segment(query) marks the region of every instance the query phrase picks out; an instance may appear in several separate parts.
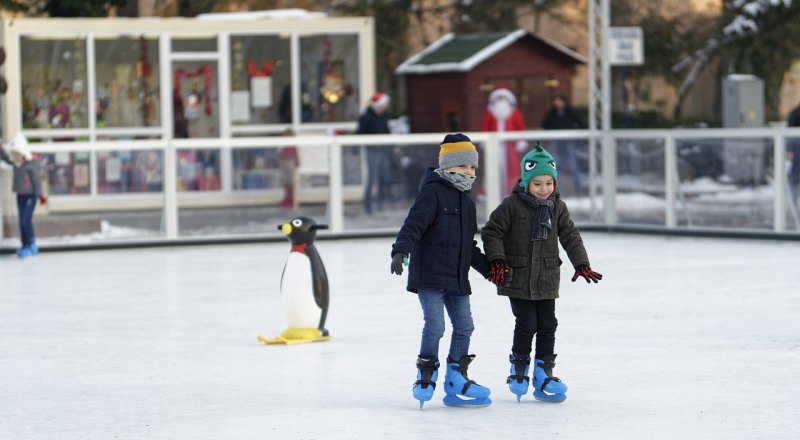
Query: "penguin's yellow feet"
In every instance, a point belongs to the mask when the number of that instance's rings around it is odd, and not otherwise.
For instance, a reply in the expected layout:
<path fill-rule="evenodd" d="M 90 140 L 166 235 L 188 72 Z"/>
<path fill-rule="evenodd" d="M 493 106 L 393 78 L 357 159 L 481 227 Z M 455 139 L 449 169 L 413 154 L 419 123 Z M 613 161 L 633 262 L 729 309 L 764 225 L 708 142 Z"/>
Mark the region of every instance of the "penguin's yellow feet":
<path fill-rule="evenodd" d="M 269 338 L 259 335 L 258 340 L 268 344 L 284 344 L 288 345 L 324 341 L 330 340 L 330 336 L 326 329 L 310 328 L 289 328 L 281 333 L 280 335 L 273 338 Z"/>

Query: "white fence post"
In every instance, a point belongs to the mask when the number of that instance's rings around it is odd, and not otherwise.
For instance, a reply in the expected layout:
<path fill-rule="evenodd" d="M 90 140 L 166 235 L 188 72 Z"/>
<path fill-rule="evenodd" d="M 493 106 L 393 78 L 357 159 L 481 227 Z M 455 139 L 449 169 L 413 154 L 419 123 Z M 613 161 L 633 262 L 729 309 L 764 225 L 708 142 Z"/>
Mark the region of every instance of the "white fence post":
<path fill-rule="evenodd" d="M 786 230 L 786 213 L 785 208 L 787 200 L 786 197 L 787 181 L 786 164 L 786 149 L 785 136 L 780 133 L 775 133 L 773 143 L 774 156 L 773 161 L 773 168 L 774 212 L 773 227 L 775 232 L 782 232 Z"/>
<path fill-rule="evenodd" d="M 669 131 L 665 137 L 664 151 L 665 157 L 665 167 L 664 171 L 665 175 L 665 226 L 668 228 L 675 228 L 677 225 L 676 200 L 676 195 L 677 187 L 680 183 L 677 167 L 676 145 L 674 136 Z"/>
<path fill-rule="evenodd" d="M 602 153 L 603 193 L 603 199 L 604 221 L 606 225 L 617 225 L 616 196 L 617 188 L 616 181 L 617 177 L 616 156 L 616 144 L 615 140 L 608 131 L 604 131 L 602 139 Z"/>
<path fill-rule="evenodd" d="M 179 235 L 178 226 L 177 186 L 177 169 L 176 150 L 171 140 L 168 141 L 164 150 L 163 182 L 164 204 L 162 217 L 162 221 L 164 225 L 164 239 L 171 240 L 177 239 Z"/>
<path fill-rule="evenodd" d="M 338 234 L 343 232 L 343 186 L 342 169 L 342 147 L 338 140 L 335 136 L 331 136 L 329 144 L 329 164 L 330 168 L 329 173 L 329 187 L 330 195 L 328 212 L 330 216 L 329 223 L 329 229 L 332 234 Z"/>
<path fill-rule="evenodd" d="M 482 171 L 484 176 L 484 185 L 486 196 L 486 217 L 488 218 L 491 213 L 500 203 L 502 198 L 498 155 L 500 151 L 499 140 L 496 132 L 493 132 L 488 135 L 485 145 L 484 158 L 485 170 Z"/>

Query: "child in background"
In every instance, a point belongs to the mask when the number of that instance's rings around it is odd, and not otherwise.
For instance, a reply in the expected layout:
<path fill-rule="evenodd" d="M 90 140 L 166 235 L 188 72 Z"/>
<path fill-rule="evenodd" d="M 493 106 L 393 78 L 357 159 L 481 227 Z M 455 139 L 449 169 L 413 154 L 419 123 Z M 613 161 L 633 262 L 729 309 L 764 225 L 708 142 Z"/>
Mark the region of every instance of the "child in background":
<path fill-rule="evenodd" d="M 17 206 L 22 247 L 17 251 L 17 257 L 22 258 L 37 255 L 39 251 L 35 243 L 35 237 L 32 219 L 37 200 L 43 204 L 47 204 L 47 199 L 42 193 L 41 186 L 39 161 L 34 159 L 24 135 L 18 133 L 10 144 L 10 158 L 0 145 L 0 159 L 13 166 L 13 178 L 12 191 L 17 194 Z"/>
<path fill-rule="evenodd" d="M 450 406 L 487 406 L 491 404 L 489 389 L 467 378 L 467 370 L 475 355 L 468 354 L 471 335 L 474 329 L 469 299 L 471 292 L 468 273 L 471 266 L 487 278 L 489 269 L 487 260 L 474 239 L 477 228 L 475 204 L 468 195 L 475 178 L 478 161 L 477 150 L 468 137 L 460 134 L 447 134 L 440 146 L 438 169 L 429 168 L 424 175 L 415 200 L 392 248 L 391 272 L 401 276 L 409 255 L 410 261 L 407 290 L 418 294 L 424 318 L 420 352 L 417 361 L 417 380 L 413 388 L 413 396 L 420 401 L 420 407 L 432 397 L 437 382 L 439 362 L 438 358 L 439 342 L 445 331 L 443 310 L 446 309 L 452 325 L 452 335 L 447 361 L 444 404 Z"/>
<path fill-rule="evenodd" d="M 528 376 L 533 337 L 536 336 L 534 375 L 534 397 L 539 400 L 558 402 L 565 400 L 567 387 L 560 379 L 551 375 L 555 364 L 554 344 L 557 321 L 555 314 L 555 300 L 559 295 L 560 270 L 559 241 L 575 269 L 573 282 L 581 275 L 587 282 L 602 280 L 602 275 L 592 270 L 579 230 L 573 223 L 566 205 L 561 199 L 556 186 L 557 172 L 554 158 L 537 142 L 536 146 L 524 156 L 521 162 L 521 178 L 511 194 L 492 213 L 481 233 L 487 258 L 491 263 L 490 280 L 498 285 L 498 294 L 509 297 L 512 311 L 516 319 L 511 357 L 511 374 L 508 379 L 509 388 L 518 398 L 527 393 L 530 378 Z"/>

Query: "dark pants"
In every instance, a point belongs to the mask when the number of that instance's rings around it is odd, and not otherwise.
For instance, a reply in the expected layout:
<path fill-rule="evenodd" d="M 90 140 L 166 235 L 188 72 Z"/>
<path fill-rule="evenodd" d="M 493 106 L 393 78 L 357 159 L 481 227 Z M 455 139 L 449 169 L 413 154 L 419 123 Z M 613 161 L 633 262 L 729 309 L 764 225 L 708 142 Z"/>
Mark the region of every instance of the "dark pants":
<path fill-rule="evenodd" d="M 378 193 L 376 200 L 378 209 L 382 209 L 382 204 L 385 198 L 388 197 L 388 188 L 390 180 L 391 164 L 391 152 L 388 148 L 372 147 L 367 147 L 367 175 L 364 199 L 364 208 L 367 213 L 371 213 L 372 209 L 372 195 L 373 187 L 377 186 Z"/>
<path fill-rule="evenodd" d="M 37 200 L 35 196 L 31 194 L 17 194 L 17 203 L 19 222 L 20 233 L 21 237 L 22 247 L 29 247 L 35 240 L 33 224 L 32 219 Z"/>
<path fill-rule="evenodd" d="M 535 359 L 541 359 L 545 356 L 554 354 L 555 334 L 558 323 L 555 314 L 555 300 L 526 300 L 510 298 L 511 308 L 516 319 L 512 351 L 517 354 L 524 356 L 531 354 L 533 337 L 536 336 L 536 342 Z"/>

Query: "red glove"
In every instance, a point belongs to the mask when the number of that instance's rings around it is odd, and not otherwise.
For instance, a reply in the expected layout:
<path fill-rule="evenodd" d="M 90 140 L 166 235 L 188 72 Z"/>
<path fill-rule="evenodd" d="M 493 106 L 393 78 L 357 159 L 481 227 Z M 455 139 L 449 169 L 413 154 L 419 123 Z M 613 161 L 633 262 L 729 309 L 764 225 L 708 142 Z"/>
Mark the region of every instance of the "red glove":
<path fill-rule="evenodd" d="M 38 199 L 40 204 L 45 205 L 43 204 L 47 204 L 47 198 L 43 195 L 39 195 Z"/>
<path fill-rule="evenodd" d="M 602 274 L 598 273 L 594 271 L 587 265 L 582 265 L 577 267 L 575 273 L 570 281 L 575 282 L 579 276 L 582 276 L 588 284 L 592 281 L 596 283 L 602 279 Z"/>
<path fill-rule="evenodd" d="M 496 260 L 491 263 L 490 270 L 488 279 L 494 284 L 498 286 L 505 287 L 509 286 L 512 280 L 513 271 L 511 266 L 507 264 L 504 260 Z"/>

